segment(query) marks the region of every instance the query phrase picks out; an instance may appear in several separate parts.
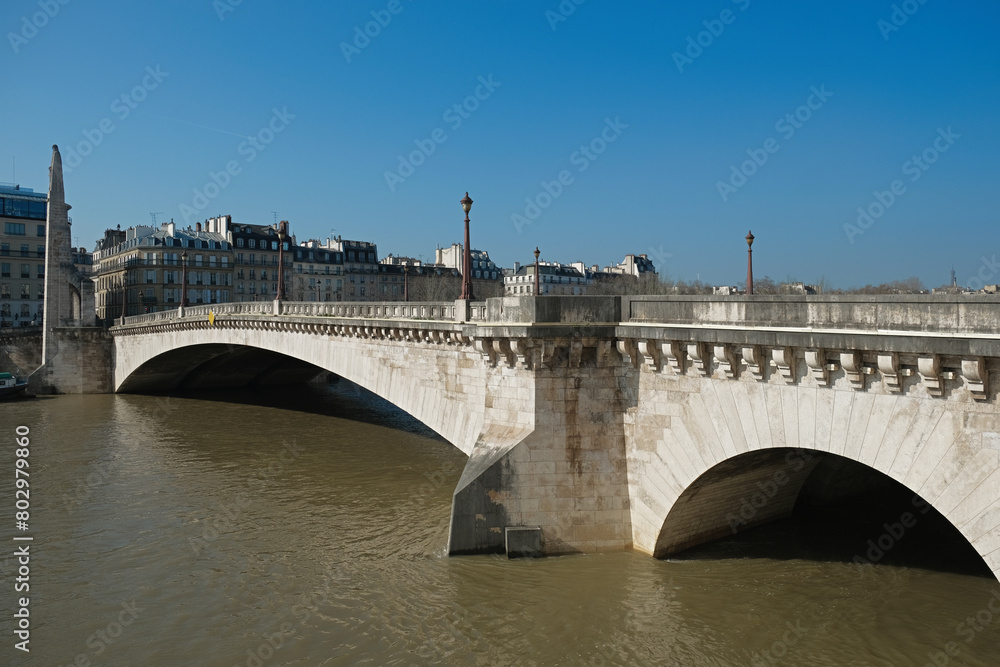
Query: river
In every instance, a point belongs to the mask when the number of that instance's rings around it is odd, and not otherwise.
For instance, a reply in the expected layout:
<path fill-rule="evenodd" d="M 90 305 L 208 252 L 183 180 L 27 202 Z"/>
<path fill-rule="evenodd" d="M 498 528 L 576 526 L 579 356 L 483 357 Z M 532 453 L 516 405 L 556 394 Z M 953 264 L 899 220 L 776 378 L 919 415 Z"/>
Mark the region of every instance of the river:
<path fill-rule="evenodd" d="M 234 666 L 455 664 L 460 665 L 1000 665 L 1000 582 L 974 571 L 895 564 L 861 565 L 810 551 L 808 559 L 760 547 L 797 544 L 801 521 L 763 530 L 754 541 L 719 543 L 682 559 L 662 560 L 631 552 L 525 560 L 493 556 L 447 557 L 446 546 L 451 496 L 466 460 L 462 453 L 381 400 L 343 382 L 324 387 L 185 397 L 110 395 L 41 397 L 0 405 L 0 424 L 8 445 L 0 491 L 4 506 L 14 505 L 13 440 L 16 425 L 30 427 L 31 518 L 30 523 L 30 654 L 14 649 L 16 563 L 13 520 L 5 528 L 0 665 Z"/>

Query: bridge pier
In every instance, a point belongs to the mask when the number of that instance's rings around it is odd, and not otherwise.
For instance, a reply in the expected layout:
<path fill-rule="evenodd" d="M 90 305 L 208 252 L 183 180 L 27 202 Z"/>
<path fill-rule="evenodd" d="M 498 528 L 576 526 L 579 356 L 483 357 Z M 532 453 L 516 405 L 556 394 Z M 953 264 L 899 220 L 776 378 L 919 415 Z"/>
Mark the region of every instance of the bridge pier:
<path fill-rule="evenodd" d="M 630 547 L 631 537 L 623 414 L 630 395 L 630 374 L 611 357 L 611 341 L 582 336 L 570 338 L 536 340 L 537 348 L 523 356 L 522 368 L 509 368 L 502 355 L 486 356 L 494 365 L 487 379 L 485 426 L 474 447 L 454 495 L 449 550 L 451 554 L 503 552 L 506 527 L 539 526 L 541 533 L 541 549 L 544 554 L 621 550 Z M 495 350 L 506 350 L 505 339 L 495 339 Z"/>

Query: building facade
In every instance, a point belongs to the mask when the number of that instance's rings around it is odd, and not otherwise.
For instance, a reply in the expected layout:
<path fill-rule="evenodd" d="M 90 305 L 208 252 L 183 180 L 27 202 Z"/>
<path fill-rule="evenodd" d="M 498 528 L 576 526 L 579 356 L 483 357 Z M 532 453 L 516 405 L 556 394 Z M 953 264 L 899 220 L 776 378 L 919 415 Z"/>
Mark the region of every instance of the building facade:
<path fill-rule="evenodd" d="M 283 265 L 283 279 L 287 299 L 292 277 L 293 255 L 290 250 L 295 244 L 295 238 L 289 232 L 283 242 L 279 242 L 279 225 L 257 225 L 232 222 L 232 217 L 228 215 L 206 221 L 207 227 L 229 239 L 233 249 L 235 266 L 235 301 L 274 300 L 278 293 L 278 274 L 279 254 Z"/>
<path fill-rule="evenodd" d="M 229 240 L 217 232 L 205 231 L 199 222 L 195 228 L 179 229 L 171 222 L 158 227 L 138 226 L 123 230 L 107 230 L 104 237 L 98 241 L 93 256 L 93 278 L 96 284 L 96 305 L 98 317 L 104 320 L 177 308 L 183 296 L 188 304 L 221 303 L 230 301 L 232 297 L 234 269 L 234 252 Z M 186 287 L 182 282 L 186 277 Z"/>
<path fill-rule="evenodd" d="M 17 185 L 1 185 L 0 190 L 0 293 L 0 327 L 40 325 L 43 319 L 47 201 L 47 195 Z"/>
<path fill-rule="evenodd" d="M 573 266 L 547 262 L 539 262 L 539 283 L 538 288 L 540 295 L 580 295 L 586 293 L 588 281 L 586 276 Z M 510 296 L 527 295 L 533 295 L 535 288 L 535 267 L 534 263 L 522 266 L 516 266 L 514 271 L 504 277 L 504 288 L 505 294 Z"/>
<path fill-rule="evenodd" d="M 292 277 L 290 286 L 286 288 L 286 298 L 293 301 L 331 302 L 344 300 L 344 253 L 328 240 L 323 245 L 317 240 L 309 240 L 293 249 Z"/>
<path fill-rule="evenodd" d="M 490 258 L 487 251 L 472 249 L 470 253 L 473 280 L 501 280 L 502 272 Z M 435 265 L 457 270 L 461 275 L 463 268 L 463 244 L 455 243 L 447 248 L 437 248 L 435 252 Z"/>

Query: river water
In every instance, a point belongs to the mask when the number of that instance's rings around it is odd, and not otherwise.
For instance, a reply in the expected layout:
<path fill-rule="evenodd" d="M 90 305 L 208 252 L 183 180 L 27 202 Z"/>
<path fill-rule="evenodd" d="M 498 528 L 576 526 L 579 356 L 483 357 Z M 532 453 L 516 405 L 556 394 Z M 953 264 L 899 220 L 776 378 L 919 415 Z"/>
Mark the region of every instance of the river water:
<path fill-rule="evenodd" d="M 343 382 L 326 388 L 229 395 L 229 400 L 118 395 L 44 397 L 0 405 L 0 427 L 8 444 L 0 490 L 4 506 L 13 506 L 13 435 L 17 424 L 31 429 L 30 654 L 14 650 L 15 575 L 13 524 L 5 526 L 0 665 L 242 666 L 455 664 L 460 665 L 1000 665 L 1000 583 L 979 573 L 882 564 L 865 566 L 816 554 L 771 558 L 734 541 L 703 549 L 693 558 L 665 561 L 632 552 L 514 561 L 498 556 L 448 557 L 445 552 L 451 496 L 466 459 L 460 452 L 384 402 Z M 794 545 L 799 525 L 762 532 L 764 543 Z"/>

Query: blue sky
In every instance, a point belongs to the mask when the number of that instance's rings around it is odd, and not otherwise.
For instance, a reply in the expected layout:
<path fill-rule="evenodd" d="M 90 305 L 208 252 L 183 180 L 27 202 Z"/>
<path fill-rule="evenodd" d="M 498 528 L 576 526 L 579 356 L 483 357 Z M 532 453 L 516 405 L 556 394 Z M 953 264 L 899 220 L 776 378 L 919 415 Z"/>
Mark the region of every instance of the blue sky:
<path fill-rule="evenodd" d="M 953 264 L 960 283 L 999 282 L 996 188 L 1000 150 L 1000 5 L 994 2 L 770 2 L 739 0 L 673 3 L 381 0 L 337 3 L 187 0 L 167 2 L 8 0 L 0 11 L 0 62 L 7 81 L 0 147 L 0 179 L 44 191 L 52 143 L 73 166 L 65 181 L 77 243 L 91 248 L 105 228 L 170 220 L 186 223 L 223 213 L 253 224 L 288 218 L 299 240 L 330 235 L 377 242 L 380 252 L 432 258 L 434 247 L 461 241 L 463 215 L 458 202 L 467 190 L 473 199 L 472 242 L 504 266 L 530 261 L 536 244 L 546 260 L 606 265 L 630 253 L 649 253 L 660 270 L 675 278 L 734 284 L 745 278 L 745 233 L 753 229 L 755 274 L 848 286 L 918 276 L 932 287 L 946 282 Z"/>

